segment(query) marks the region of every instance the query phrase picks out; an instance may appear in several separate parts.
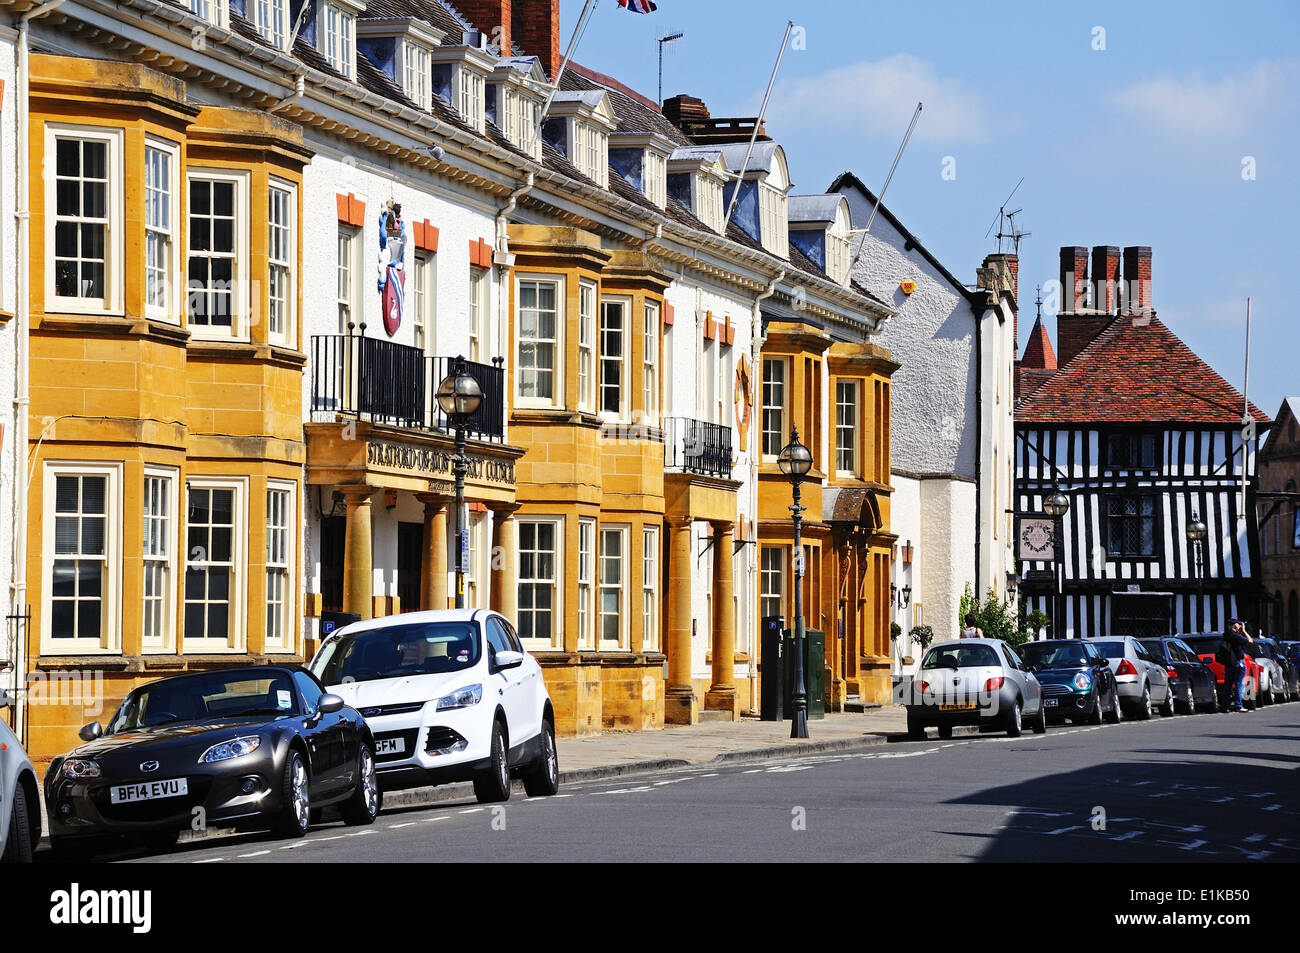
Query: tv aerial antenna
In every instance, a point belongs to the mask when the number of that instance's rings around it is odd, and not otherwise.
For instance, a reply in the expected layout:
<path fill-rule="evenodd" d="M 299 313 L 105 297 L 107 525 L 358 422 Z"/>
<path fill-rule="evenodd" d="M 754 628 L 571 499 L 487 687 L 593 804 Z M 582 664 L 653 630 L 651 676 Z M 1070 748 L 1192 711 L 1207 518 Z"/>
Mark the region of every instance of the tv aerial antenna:
<path fill-rule="evenodd" d="M 1007 206 L 1025 179 L 1022 177 L 1001 205 L 998 213 L 986 232 L 986 239 L 991 235 L 996 227 L 997 251 L 1000 255 L 1003 251 L 1004 241 L 1010 243 L 1014 252 L 1018 257 L 1020 240 L 1029 236 L 1033 233 L 1019 229 L 1015 221 L 1015 216 L 1022 212 L 1023 208 L 1008 210 Z"/>

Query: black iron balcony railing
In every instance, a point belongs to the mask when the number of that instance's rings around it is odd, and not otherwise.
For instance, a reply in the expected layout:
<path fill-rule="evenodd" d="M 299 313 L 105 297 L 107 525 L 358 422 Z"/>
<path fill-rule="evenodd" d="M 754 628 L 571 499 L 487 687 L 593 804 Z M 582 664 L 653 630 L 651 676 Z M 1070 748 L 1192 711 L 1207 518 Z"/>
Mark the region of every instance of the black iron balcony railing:
<path fill-rule="evenodd" d="M 690 418 L 671 417 L 665 419 L 665 466 L 683 471 L 730 478 L 732 467 L 732 429 L 728 426 L 710 423 Z"/>
<path fill-rule="evenodd" d="M 452 429 L 435 398 L 438 383 L 450 372 L 456 358 L 426 355 L 419 348 L 355 334 L 312 336 L 311 407 L 312 415 L 350 415 L 377 423 L 448 433 Z M 477 412 L 467 420 L 466 433 L 479 439 L 498 441 L 504 440 L 505 408 L 503 359 L 498 358 L 490 365 L 465 361 L 465 370 L 478 382 L 484 396 Z"/>

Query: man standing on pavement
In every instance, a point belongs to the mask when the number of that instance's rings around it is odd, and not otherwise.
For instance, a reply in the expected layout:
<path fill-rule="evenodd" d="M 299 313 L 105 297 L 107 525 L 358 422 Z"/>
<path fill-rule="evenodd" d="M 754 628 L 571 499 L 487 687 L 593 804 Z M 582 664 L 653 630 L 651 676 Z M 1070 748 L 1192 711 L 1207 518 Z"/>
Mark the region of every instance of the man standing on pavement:
<path fill-rule="evenodd" d="M 1230 679 L 1231 693 L 1228 709 L 1231 713 L 1246 711 L 1242 703 L 1246 673 L 1244 661 L 1247 646 L 1253 643 L 1253 638 L 1246 632 L 1244 623 L 1237 619 L 1231 619 L 1224 640 L 1227 646 L 1231 668 L 1225 672 L 1225 679 Z"/>

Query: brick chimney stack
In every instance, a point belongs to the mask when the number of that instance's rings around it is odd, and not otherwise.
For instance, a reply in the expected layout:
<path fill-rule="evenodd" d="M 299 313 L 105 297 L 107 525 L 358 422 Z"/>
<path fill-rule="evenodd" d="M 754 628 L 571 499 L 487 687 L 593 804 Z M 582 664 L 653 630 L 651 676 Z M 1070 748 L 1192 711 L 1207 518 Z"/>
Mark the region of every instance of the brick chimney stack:
<path fill-rule="evenodd" d="M 480 32 L 490 40 L 499 43 L 502 57 L 512 55 L 511 31 L 512 23 L 512 0 L 456 0 L 456 10 Z M 449 38 L 448 43 L 454 46 L 456 39 Z"/>
<path fill-rule="evenodd" d="M 1120 281 L 1120 249 L 1116 246 L 1095 246 L 1092 250 L 1092 259 L 1093 305 L 1095 309 L 1111 315 L 1119 311 L 1121 294 Z"/>
<path fill-rule="evenodd" d="M 553 81 L 563 60 L 561 49 L 559 5 L 559 0 L 508 0 L 510 11 L 510 32 L 516 55 L 537 55 L 548 77 Z"/>
<path fill-rule="evenodd" d="M 1123 252 L 1123 276 L 1127 310 L 1138 313 L 1150 311 L 1152 307 L 1151 284 L 1151 268 L 1152 250 L 1150 246 L 1127 246 Z"/>
<path fill-rule="evenodd" d="M 1088 248 L 1081 246 L 1063 246 L 1060 250 L 1060 280 L 1062 297 L 1060 313 L 1073 313 L 1083 310 L 1086 304 L 1087 273 L 1088 265 Z"/>

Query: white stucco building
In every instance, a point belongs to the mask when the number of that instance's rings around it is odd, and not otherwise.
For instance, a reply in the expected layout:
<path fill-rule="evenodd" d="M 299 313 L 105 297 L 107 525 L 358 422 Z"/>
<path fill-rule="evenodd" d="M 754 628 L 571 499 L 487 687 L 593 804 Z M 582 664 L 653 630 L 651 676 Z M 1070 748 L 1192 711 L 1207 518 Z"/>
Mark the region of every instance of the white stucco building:
<path fill-rule="evenodd" d="M 1014 430 L 1012 381 L 1015 353 L 1016 255 L 988 256 L 973 288 L 964 285 L 881 203 L 869 234 L 852 236 L 850 253 L 854 279 L 899 310 L 880 330 L 879 341 L 902 366 L 893 376 L 892 439 L 892 520 L 898 543 L 894 566 L 894 618 L 903 631 L 894 655 L 918 657 L 907 636 L 915 625 L 930 625 L 937 640 L 958 635 L 960 600 L 967 585 L 982 597 L 992 588 L 1004 599 L 1015 579 L 1010 527 Z M 872 191 L 848 171 L 834 181 L 829 190 L 847 197 L 855 229 L 864 227 L 877 201 Z"/>

